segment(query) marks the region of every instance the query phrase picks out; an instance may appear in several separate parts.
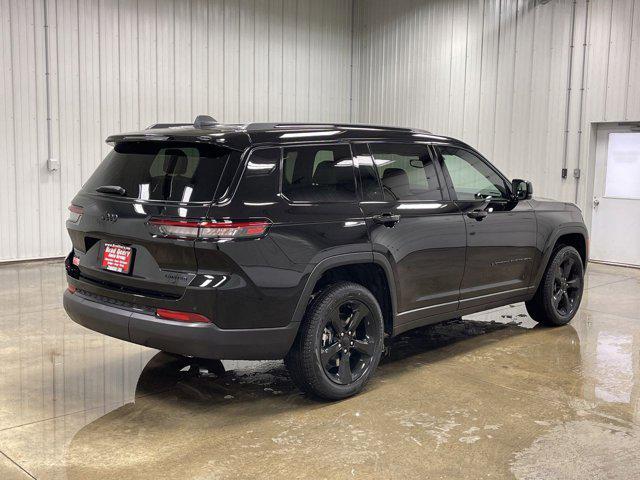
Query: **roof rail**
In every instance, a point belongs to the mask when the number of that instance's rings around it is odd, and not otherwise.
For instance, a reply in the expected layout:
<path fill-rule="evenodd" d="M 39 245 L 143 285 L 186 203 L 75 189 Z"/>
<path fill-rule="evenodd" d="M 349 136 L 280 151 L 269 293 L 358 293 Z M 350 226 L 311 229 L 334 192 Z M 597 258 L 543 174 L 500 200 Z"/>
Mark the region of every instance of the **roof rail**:
<path fill-rule="evenodd" d="M 159 129 L 164 129 L 168 128 L 177 127 L 191 126 L 193 124 L 187 123 L 157 123 L 149 126 L 144 130 Z"/>

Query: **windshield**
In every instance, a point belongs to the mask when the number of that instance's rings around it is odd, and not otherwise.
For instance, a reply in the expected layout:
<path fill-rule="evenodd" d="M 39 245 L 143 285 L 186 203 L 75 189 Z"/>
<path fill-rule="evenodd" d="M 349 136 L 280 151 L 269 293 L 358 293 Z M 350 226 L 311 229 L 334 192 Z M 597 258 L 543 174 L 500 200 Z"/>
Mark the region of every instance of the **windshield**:
<path fill-rule="evenodd" d="M 227 148 L 204 144 L 143 141 L 118 143 L 99 166 L 83 187 L 84 191 L 94 193 L 99 189 L 104 193 L 116 193 L 124 197 L 145 200 L 187 202 L 210 202 L 224 193 L 234 172 L 225 172 L 225 167 L 230 163 L 228 170 L 232 168 L 229 159 L 240 154 Z M 108 186 L 122 187 L 118 189 L 99 188 Z"/>

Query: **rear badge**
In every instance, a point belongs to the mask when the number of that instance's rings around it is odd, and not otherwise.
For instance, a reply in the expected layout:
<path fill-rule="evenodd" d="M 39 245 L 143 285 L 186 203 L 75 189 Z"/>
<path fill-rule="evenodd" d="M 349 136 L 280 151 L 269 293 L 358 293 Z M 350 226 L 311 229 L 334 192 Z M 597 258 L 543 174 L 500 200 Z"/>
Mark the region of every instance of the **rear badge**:
<path fill-rule="evenodd" d="M 179 285 L 187 285 L 189 281 L 190 277 L 194 276 L 192 273 L 191 275 L 179 272 L 173 271 L 165 271 L 164 276 L 167 281 L 172 284 Z"/>
<path fill-rule="evenodd" d="M 118 220 L 118 215 L 114 213 L 107 213 L 101 216 L 101 220 L 104 221 L 114 223 Z"/>

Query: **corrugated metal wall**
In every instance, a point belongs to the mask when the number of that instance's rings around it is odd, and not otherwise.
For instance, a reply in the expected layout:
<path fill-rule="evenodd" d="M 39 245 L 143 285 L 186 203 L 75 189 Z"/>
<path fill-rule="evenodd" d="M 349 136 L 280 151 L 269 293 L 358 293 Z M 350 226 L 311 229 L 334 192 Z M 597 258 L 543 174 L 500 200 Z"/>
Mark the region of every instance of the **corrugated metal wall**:
<path fill-rule="evenodd" d="M 352 33 L 352 2 L 337 0 L 0 0 L 0 170 L 4 177 L 0 193 L 0 260 L 63 255 L 69 246 L 63 226 L 67 203 L 109 148 L 102 142 L 109 133 L 140 128 L 156 121 L 191 121 L 197 113 L 209 113 L 224 121 L 298 120 L 303 121 L 353 121 L 413 126 L 459 137 L 481 150 L 509 175 L 533 179 L 535 193 L 588 204 L 592 122 L 640 121 L 640 0 L 355 0 L 355 28 Z M 61 159 L 61 171 L 52 173 L 47 170 L 46 61 L 49 65 L 52 157 Z M 571 174 L 579 167 L 583 176 L 578 182 Z M 569 176 L 562 180 L 560 173 L 566 163 Z M 49 56 L 45 56 L 45 39 L 49 45 Z"/>
<path fill-rule="evenodd" d="M 358 121 L 421 127 L 438 133 L 459 137 L 478 149 L 510 176 L 532 179 L 537 194 L 573 201 L 577 198 L 582 207 L 587 207 L 590 187 L 588 183 L 591 124 L 595 122 L 640 121 L 640 0 L 535 0 L 468 0 L 446 1 L 405 0 L 357 0 L 355 11 L 357 42 L 355 50 L 354 116 Z M 574 168 L 580 168 L 582 176 L 579 182 L 572 177 Z M 568 178 L 563 180 L 560 173 L 566 158 Z"/>
<path fill-rule="evenodd" d="M 0 0 L 0 173 L 0 261 L 61 255 L 70 248 L 63 226 L 69 201 L 109 149 L 103 142 L 108 134 L 142 128 L 157 121 L 191 121 L 198 113 L 208 113 L 225 122 L 284 120 L 297 121 L 348 121 L 350 113 L 350 72 L 352 39 L 351 0 Z M 60 159 L 61 171 L 48 172 L 46 77 L 47 62 L 49 71 L 52 158 Z M 45 56 L 45 39 L 50 53 Z"/>

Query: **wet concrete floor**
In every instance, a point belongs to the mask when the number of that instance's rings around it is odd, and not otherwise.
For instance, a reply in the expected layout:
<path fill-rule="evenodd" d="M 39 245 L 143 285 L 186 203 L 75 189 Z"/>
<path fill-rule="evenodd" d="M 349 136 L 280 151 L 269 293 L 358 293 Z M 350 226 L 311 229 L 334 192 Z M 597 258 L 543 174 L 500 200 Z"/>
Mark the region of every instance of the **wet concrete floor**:
<path fill-rule="evenodd" d="M 394 478 L 640 479 L 640 270 L 591 264 L 589 268 L 582 308 L 570 326 L 553 329 L 535 327 L 521 303 L 414 331 L 397 339 L 364 393 L 336 404 L 319 402 L 298 393 L 280 362 L 225 362 L 226 375 L 194 375 L 195 368 L 157 351 L 98 335 L 70 321 L 61 306 L 61 293 L 66 286 L 60 261 L 0 266 L 0 479 L 75 479 L 182 478 L 186 479 L 267 478 Z"/>

